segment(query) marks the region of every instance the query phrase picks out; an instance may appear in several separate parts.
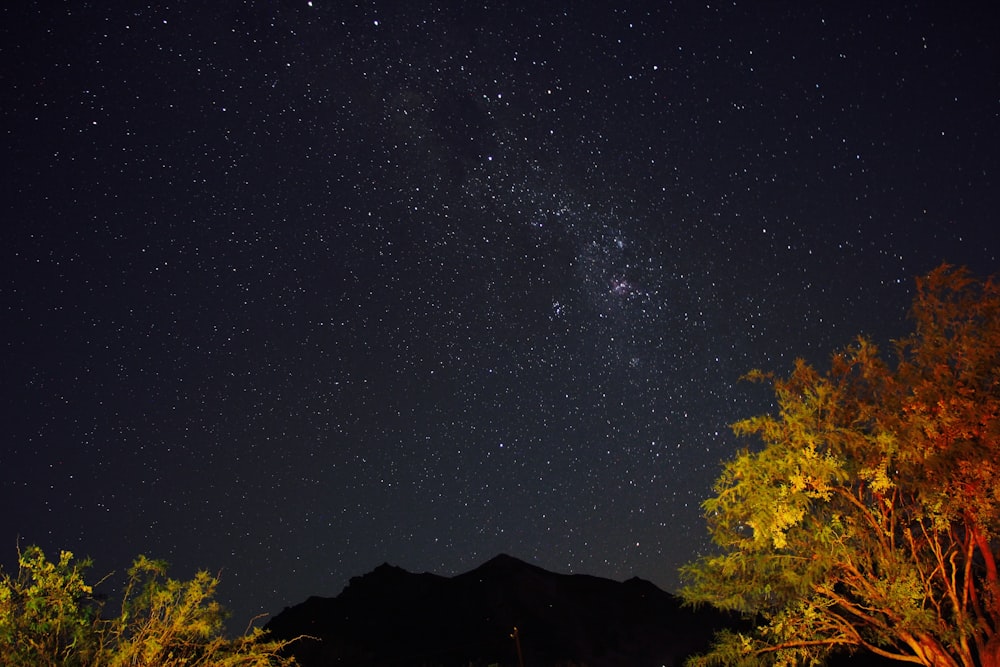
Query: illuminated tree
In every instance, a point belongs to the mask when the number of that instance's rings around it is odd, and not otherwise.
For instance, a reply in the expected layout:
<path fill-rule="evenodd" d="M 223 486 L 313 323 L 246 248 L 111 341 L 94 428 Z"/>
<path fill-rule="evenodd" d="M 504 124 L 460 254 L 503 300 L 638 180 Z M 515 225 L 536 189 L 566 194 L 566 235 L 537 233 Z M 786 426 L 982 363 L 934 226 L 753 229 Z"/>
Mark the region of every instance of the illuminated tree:
<path fill-rule="evenodd" d="M 83 574 L 90 561 L 74 562 L 72 553 L 63 550 L 57 563 L 48 561 L 40 548 L 30 547 L 19 554 L 19 572 L 15 578 L 5 574 L 0 579 L 0 654 L 3 664 L 13 667 L 61 666 L 70 667 L 171 667 L 177 665 L 213 667 L 265 667 L 294 664 L 294 660 L 280 653 L 290 642 L 269 640 L 259 627 L 236 639 L 229 640 L 222 635 L 225 612 L 213 598 L 219 580 L 202 570 L 192 580 L 184 582 L 166 578 L 166 564 L 140 556 L 129 570 L 120 615 L 111 619 L 102 618 L 103 603 L 93 596 L 93 587 L 84 582 Z"/>
<path fill-rule="evenodd" d="M 773 384 L 779 414 L 754 417 L 734 424 L 735 433 L 760 437 L 763 448 L 743 451 L 727 463 L 704 507 L 712 538 L 721 551 L 683 568 L 688 584 L 681 593 L 689 603 L 705 603 L 746 614 L 756 627 L 751 633 L 722 632 L 710 653 L 692 659 L 693 665 L 814 664 L 836 649 L 866 649 L 881 656 L 924 665 L 963 667 L 1000 665 L 1000 584 L 996 562 L 1000 537 L 1000 288 L 994 280 L 976 281 L 964 270 L 944 265 L 919 280 L 912 310 L 915 332 L 899 342 L 893 363 L 883 362 L 873 344 L 863 339 L 833 356 L 830 370 L 822 374 L 800 359 L 787 379 L 754 371 L 749 378 Z"/>

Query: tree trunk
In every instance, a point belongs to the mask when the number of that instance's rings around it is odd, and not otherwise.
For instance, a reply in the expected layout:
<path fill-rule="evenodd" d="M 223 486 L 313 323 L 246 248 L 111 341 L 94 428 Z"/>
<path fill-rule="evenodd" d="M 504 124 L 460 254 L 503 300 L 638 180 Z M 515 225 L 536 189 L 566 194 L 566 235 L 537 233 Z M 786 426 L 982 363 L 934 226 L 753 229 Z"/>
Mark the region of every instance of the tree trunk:
<path fill-rule="evenodd" d="M 941 646 L 935 638 L 926 635 L 919 638 L 917 641 L 915 653 L 928 667 L 961 667 L 959 662 Z M 989 667 L 1000 667 L 1000 664 L 996 664 Z"/>
<path fill-rule="evenodd" d="M 1000 667 L 1000 637 L 994 634 L 985 644 L 984 654 L 980 656 L 980 667 Z"/>

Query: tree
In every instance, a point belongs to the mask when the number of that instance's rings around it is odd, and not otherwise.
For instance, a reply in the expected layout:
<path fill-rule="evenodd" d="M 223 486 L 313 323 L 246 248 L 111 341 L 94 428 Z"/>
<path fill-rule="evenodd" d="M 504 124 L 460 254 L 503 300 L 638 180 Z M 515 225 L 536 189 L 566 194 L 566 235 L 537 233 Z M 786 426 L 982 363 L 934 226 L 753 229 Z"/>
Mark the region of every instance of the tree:
<path fill-rule="evenodd" d="M 690 604 L 709 603 L 750 617 L 754 631 L 721 633 L 711 651 L 692 660 L 692 665 L 817 664 L 832 651 L 864 649 L 887 658 L 930 666 L 1000 666 L 1000 580 L 996 563 L 1000 544 L 1000 288 L 994 279 L 976 281 L 967 270 L 944 265 L 919 279 L 911 313 L 916 330 L 897 344 L 893 363 L 882 361 L 875 344 L 863 339 L 833 355 L 830 369 L 823 374 L 799 359 L 788 378 L 754 371 L 748 377 L 773 384 L 779 414 L 753 417 L 734 424 L 736 434 L 759 437 L 762 448 L 744 450 L 726 464 L 704 509 L 711 536 L 719 551 L 683 568 L 687 584 L 681 594 Z"/>
<path fill-rule="evenodd" d="M 0 651 L 4 664 L 13 667 L 59 666 L 74 667 L 124 667 L 192 665 L 219 667 L 265 667 L 296 664 L 292 658 L 284 657 L 282 650 L 292 642 L 269 640 L 259 627 L 232 641 L 221 634 L 226 611 L 213 599 L 219 580 L 205 571 L 198 572 L 192 580 L 184 582 L 166 577 L 166 563 L 139 556 L 129 570 L 118 617 L 102 618 L 103 605 L 83 578 L 90 561 L 74 561 L 72 552 L 62 551 L 57 562 L 48 561 L 41 549 L 33 546 L 19 553 L 19 572 L 15 578 L 4 573 L 0 579 Z"/>

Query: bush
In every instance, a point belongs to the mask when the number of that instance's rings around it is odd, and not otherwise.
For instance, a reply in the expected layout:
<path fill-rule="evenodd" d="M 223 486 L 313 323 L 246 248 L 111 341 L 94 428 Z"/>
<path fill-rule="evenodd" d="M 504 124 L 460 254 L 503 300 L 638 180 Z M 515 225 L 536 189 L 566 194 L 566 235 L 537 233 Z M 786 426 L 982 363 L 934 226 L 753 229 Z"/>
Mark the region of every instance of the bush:
<path fill-rule="evenodd" d="M 255 667 L 295 665 L 294 658 L 283 656 L 283 650 L 291 641 L 268 640 L 265 632 L 255 627 L 237 639 L 227 639 L 222 634 L 226 611 L 213 599 L 220 579 L 200 570 L 191 581 L 179 581 L 166 577 L 166 563 L 139 556 L 128 571 L 119 616 L 110 619 L 103 616 L 104 605 L 84 579 L 84 571 L 92 565 L 89 560 L 75 561 L 72 552 L 62 551 L 57 562 L 49 561 L 41 549 L 33 546 L 19 552 L 17 577 L 0 572 L 0 654 L 10 667 L 86 667 L 95 666 L 131 667 L 154 666 Z"/>

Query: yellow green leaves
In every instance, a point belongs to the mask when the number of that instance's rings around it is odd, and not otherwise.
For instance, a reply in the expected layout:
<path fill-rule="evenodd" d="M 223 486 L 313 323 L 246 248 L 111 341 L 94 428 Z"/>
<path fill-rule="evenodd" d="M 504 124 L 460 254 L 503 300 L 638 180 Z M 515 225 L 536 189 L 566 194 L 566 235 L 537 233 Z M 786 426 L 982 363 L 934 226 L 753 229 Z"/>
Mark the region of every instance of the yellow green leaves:
<path fill-rule="evenodd" d="M 895 486 L 892 477 L 896 464 L 896 449 L 897 441 L 895 435 L 880 430 L 871 440 L 872 454 L 862 464 L 858 471 L 859 479 L 868 482 L 869 488 L 872 493 L 883 495 Z"/>
<path fill-rule="evenodd" d="M 67 551 L 61 552 L 58 562 L 48 561 L 38 547 L 29 547 L 18 555 L 19 570 L 17 576 L 4 575 L 0 579 L 0 653 L 8 665 L 31 665 L 48 663 L 73 664 L 72 657 L 77 654 L 87 654 L 90 649 L 89 632 L 96 619 L 92 603 L 92 588 L 84 582 L 83 573 L 90 562 L 73 562 L 73 554 Z M 47 662 L 35 661 L 35 655 L 47 656 Z"/>
<path fill-rule="evenodd" d="M 780 436 L 761 452 L 755 453 L 744 451 L 726 467 L 716 486 L 717 496 L 705 503 L 706 512 L 711 516 L 710 523 L 722 525 L 743 524 L 753 530 L 752 544 L 744 543 L 744 548 L 765 548 L 784 549 L 788 544 L 788 531 L 802 524 L 807 516 L 813 524 L 815 518 L 825 513 L 822 506 L 829 502 L 845 475 L 842 460 L 822 445 L 824 434 L 801 423 L 794 438 L 781 429 Z M 741 423 L 740 427 L 773 434 L 779 430 L 775 420 L 766 417 L 755 424 Z"/>

